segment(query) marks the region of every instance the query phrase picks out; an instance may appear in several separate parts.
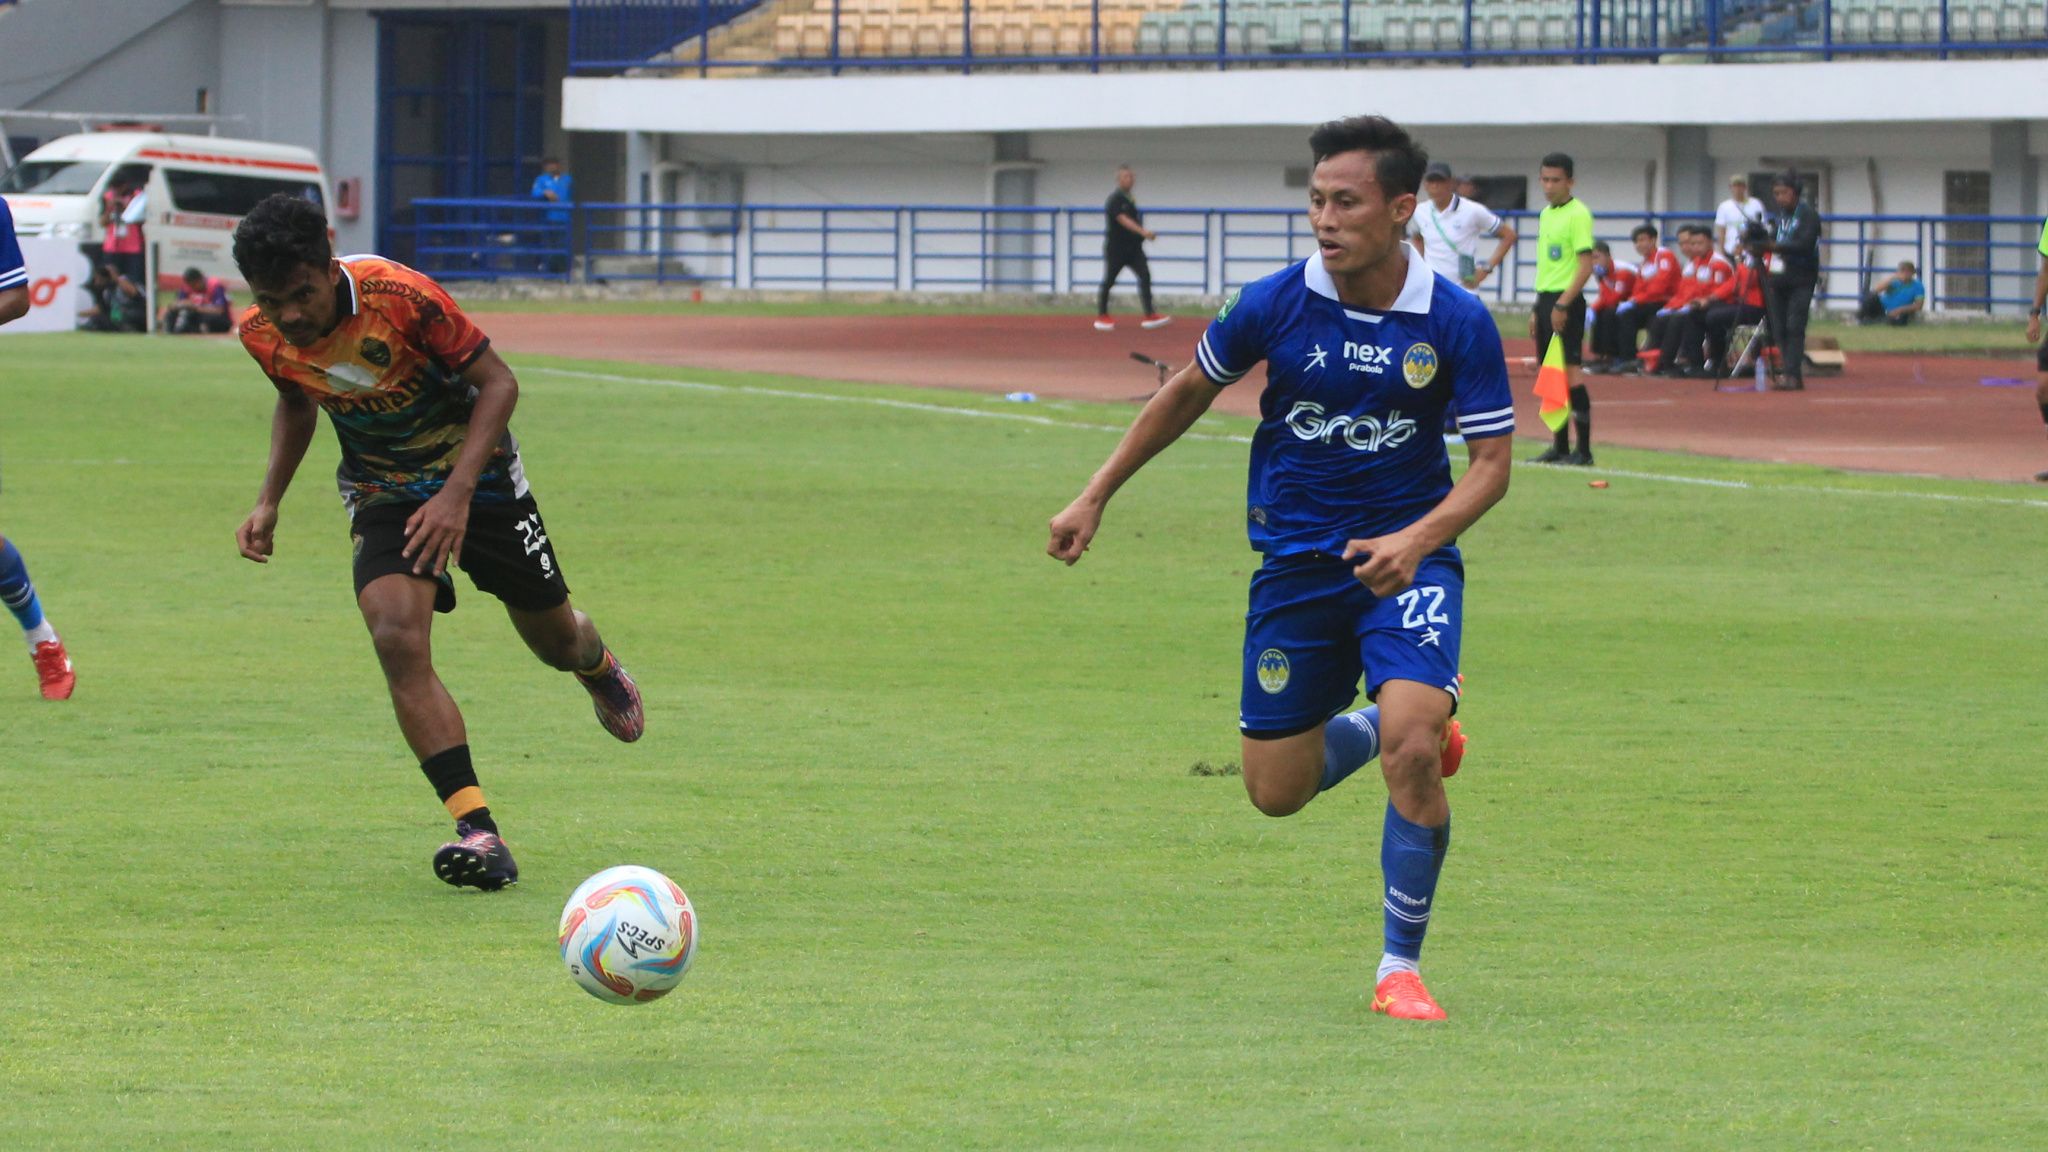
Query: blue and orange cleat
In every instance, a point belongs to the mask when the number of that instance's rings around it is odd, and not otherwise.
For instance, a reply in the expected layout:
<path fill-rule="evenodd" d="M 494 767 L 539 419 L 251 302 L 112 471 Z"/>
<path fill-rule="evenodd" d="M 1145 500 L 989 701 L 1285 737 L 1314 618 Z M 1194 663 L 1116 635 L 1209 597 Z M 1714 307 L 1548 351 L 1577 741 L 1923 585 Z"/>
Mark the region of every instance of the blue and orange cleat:
<path fill-rule="evenodd" d="M 1446 1020 L 1447 1015 L 1424 986 L 1418 973 L 1410 971 L 1397 971 L 1390 974 L 1378 983 L 1372 1003 L 1372 1011 L 1398 1019 L 1423 1020 Z"/>
<path fill-rule="evenodd" d="M 497 891 L 518 881 L 518 868 L 508 848 L 499 835 L 472 826 L 464 821 L 457 821 L 457 839 L 441 846 L 435 854 L 433 865 L 436 875 L 452 886 L 477 888 L 484 891 Z"/>
<path fill-rule="evenodd" d="M 1452 777 L 1459 771 L 1467 742 L 1459 722 L 1455 719 L 1450 719 L 1446 725 L 1440 749 L 1441 755 L 1441 778 L 1448 779 Z"/>
<path fill-rule="evenodd" d="M 604 666 L 597 674 L 587 676 L 580 672 L 575 674 L 592 697 L 595 713 L 606 731 L 621 741 L 630 743 L 640 738 L 644 731 L 644 712 L 641 697 L 635 682 L 607 646 L 604 652 Z"/>
<path fill-rule="evenodd" d="M 76 677 L 65 649 L 60 639 L 40 643 L 34 646 L 32 657 L 40 683 L 41 696 L 49 701 L 66 700 L 74 693 Z"/>

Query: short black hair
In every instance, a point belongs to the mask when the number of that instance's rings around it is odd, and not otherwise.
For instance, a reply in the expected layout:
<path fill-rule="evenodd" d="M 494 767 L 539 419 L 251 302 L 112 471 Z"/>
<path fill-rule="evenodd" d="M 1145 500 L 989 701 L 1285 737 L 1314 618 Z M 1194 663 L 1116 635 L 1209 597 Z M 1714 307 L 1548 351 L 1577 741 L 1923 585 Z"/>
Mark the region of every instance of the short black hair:
<path fill-rule="evenodd" d="M 1773 180 L 1773 187 L 1786 187 L 1792 189 L 1797 194 L 1801 192 L 1801 187 L 1797 172 L 1787 170 L 1777 174 Z"/>
<path fill-rule="evenodd" d="M 203 281 L 205 277 L 201 269 L 194 267 L 188 267 L 183 274 L 183 280 L 190 281 L 198 280 Z"/>
<path fill-rule="evenodd" d="M 1603 240 L 1596 240 L 1593 246 L 1596 251 L 1611 255 L 1611 248 L 1607 241 Z"/>
<path fill-rule="evenodd" d="M 1361 115 L 1324 122 L 1311 133 L 1309 140 L 1314 164 L 1319 164 L 1330 157 L 1352 151 L 1367 151 L 1373 153 L 1376 178 L 1387 197 L 1418 194 L 1428 159 L 1427 151 L 1396 123 L 1380 115 Z"/>
<path fill-rule="evenodd" d="M 1631 231 L 1630 235 L 1631 241 L 1646 234 L 1655 239 L 1661 239 L 1658 229 L 1649 223 L 1637 224 Z"/>
<path fill-rule="evenodd" d="M 1545 155 L 1540 161 L 1539 168 L 1557 168 L 1564 172 L 1567 178 L 1575 178 L 1575 168 L 1573 158 L 1568 154 L 1561 152 L 1552 152 Z"/>
<path fill-rule="evenodd" d="M 303 198 L 285 193 L 276 193 L 259 202 L 234 230 L 233 255 L 244 279 L 253 284 L 279 285 L 288 279 L 292 270 L 303 264 L 323 270 L 333 258 L 326 216 L 319 206 Z"/>

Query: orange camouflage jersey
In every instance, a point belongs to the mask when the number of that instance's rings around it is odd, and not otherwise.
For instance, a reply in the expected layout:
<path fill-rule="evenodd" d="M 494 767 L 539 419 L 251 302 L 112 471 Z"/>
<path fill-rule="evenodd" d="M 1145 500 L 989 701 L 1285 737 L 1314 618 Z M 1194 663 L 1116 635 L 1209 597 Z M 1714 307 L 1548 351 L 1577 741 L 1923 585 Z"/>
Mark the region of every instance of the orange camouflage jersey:
<path fill-rule="evenodd" d="M 367 255 L 341 258 L 342 281 L 337 290 L 340 319 L 333 331 L 311 348 L 288 343 L 254 306 L 242 314 L 241 342 L 279 390 L 297 389 L 325 410 L 343 450 L 336 476 L 348 511 L 381 504 L 424 501 L 439 492 L 465 441 L 476 393 L 460 375 L 489 347 L 489 340 L 434 280 L 392 260 Z M 509 429 L 479 475 L 475 500 L 510 501 L 528 494 L 516 442 Z"/>

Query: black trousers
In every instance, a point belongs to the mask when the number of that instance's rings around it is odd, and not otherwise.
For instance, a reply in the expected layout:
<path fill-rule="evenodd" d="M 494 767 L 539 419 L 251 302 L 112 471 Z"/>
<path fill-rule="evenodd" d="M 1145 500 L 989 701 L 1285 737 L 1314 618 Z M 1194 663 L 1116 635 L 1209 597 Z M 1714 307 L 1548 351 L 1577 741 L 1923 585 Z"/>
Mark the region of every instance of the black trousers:
<path fill-rule="evenodd" d="M 1772 305 L 1771 326 L 1780 352 L 1782 372 L 1792 381 L 1803 382 L 1804 349 L 1809 316 L 1816 285 L 1814 280 L 1780 273 L 1772 276 L 1770 301 Z"/>
<path fill-rule="evenodd" d="M 1861 323 L 1869 324 L 1882 321 L 1893 326 L 1905 326 L 1911 321 L 1912 313 L 1893 318 L 1888 315 L 1881 297 L 1876 293 L 1868 293 L 1863 296 L 1858 318 Z"/>
<path fill-rule="evenodd" d="M 1705 334 L 1705 310 L 1688 308 L 1657 319 L 1653 326 L 1660 352 L 1659 370 L 1674 369 L 1681 358 L 1697 367 L 1702 366 L 1707 358 L 1702 353 Z"/>
<path fill-rule="evenodd" d="M 1104 253 L 1104 276 L 1098 292 L 1098 315 L 1108 315 L 1108 300 L 1112 287 L 1122 271 L 1128 268 L 1134 271 L 1137 277 L 1140 302 L 1144 314 L 1148 316 L 1154 314 L 1149 265 L 1143 250 L 1123 251 L 1107 248 Z"/>
<path fill-rule="evenodd" d="M 1765 319 L 1762 307 L 1744 303 L 1717 304 L 1707 309 L 1703 318 L 1704 337 L 1707 359 L 1712 362 L 1725 374 L 1728 364 L 1730 334 L 1735 327 L 1742 325 L 1753 325 Z"/>
<path fill-rule="evenodd" d="M 1593 311 L 1591 318 L 1589 342 L 1592 355 L 1602 360 L 1611 360 L 1623 357 L 1618 334 L 1620 326 L 1613 309 Z"/>
<path fill-rule="evenodd" d="M 1651 326 L 1657 310 L 1662 306 L 1662 302 L 1653 304 L 1636 304 L 1625 311 L 1617 310 L 1616 317 L 1617 328 L 1615 337 L 1617 349 L 1616 358 L 1623 360 L 1632 360 L 1636 358 L 1638 336 Z"/>

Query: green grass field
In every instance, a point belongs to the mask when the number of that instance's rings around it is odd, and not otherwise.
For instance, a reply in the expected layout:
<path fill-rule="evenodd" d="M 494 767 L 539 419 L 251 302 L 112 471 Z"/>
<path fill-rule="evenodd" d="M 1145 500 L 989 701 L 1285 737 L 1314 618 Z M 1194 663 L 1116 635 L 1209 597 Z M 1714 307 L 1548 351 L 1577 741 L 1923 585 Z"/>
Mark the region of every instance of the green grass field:
<path fill-rule="evenodd" d="M 1366 1010 L 1380 927 L 1377 849 L 1383 795 L 1368 772 L 1287 821 L 1258 816 L 1235 779 L 1190 773 L 1237 757 L 1234 716 L 1244 582 L 1242 421 L 1213 419 L 1121 495 L 1090 558 L 1070 571 L 1042 557 L 1044 524 L 1107 451 L 1130 410 L 731 376 L 525 360 L 517 430 L 570 583 L 646 689 L 649 734 L 628 748 L 602 734 L 580 689 L 529 659 L 491 601 L 471 590 L 437 629 L 437 664 L 466 711 L 483 779 L 525 872 L 521 887 L 493 896 L 444 888 L 427 868 L 447 821 L 401 744 L 348 589 L 348 544 L 324 429 L 286 504 L 274 563 L 246 564 L 231 543 L 262 471 L 272 390 L 236 348 L 215 342 L 23 336 L 4 340 L 1 526 L 21 545 L 81 671 L 76 700 L 42 704 L 25 657 L 0 679 L 0 1149 L 549 1149 L 646 1142 L 687 1148 L 1150 1149 L 1947 1149 L 2036 1147 L 2048 1129 L 2048 796 L 2043 787 L 2047 510 L 2017 489 L 1601 451 L 1614 485 L 1596 492 L 1582 473 L 1521 469 L 1508 500 L 1468 537 L 1467 764 L 1450 788 L 1457 832 L 1424 965 L 1450 1023 L 1397 1025 Z M 619 861 L 661 867 L 690 890 L 704 924 L 696 967 L 677 995 L 639 1009 L 602 1006 L 572 985 L 553 947 L 559 905 L 582 876 Z"/>

